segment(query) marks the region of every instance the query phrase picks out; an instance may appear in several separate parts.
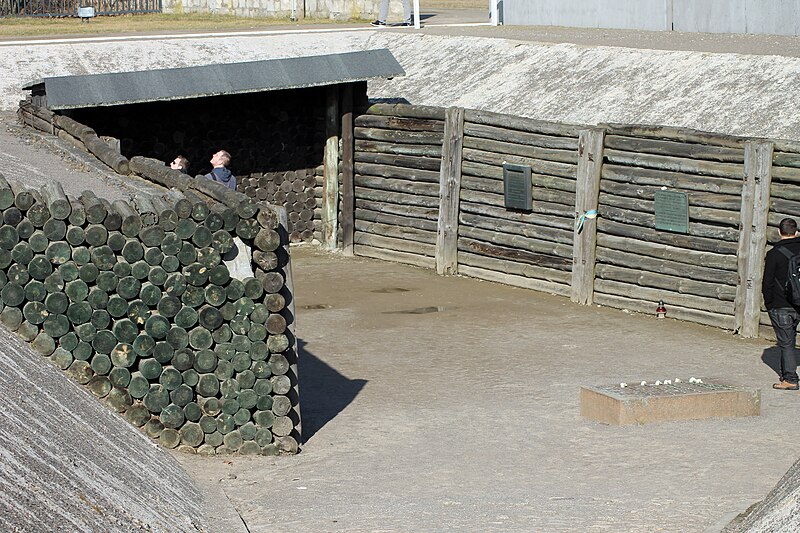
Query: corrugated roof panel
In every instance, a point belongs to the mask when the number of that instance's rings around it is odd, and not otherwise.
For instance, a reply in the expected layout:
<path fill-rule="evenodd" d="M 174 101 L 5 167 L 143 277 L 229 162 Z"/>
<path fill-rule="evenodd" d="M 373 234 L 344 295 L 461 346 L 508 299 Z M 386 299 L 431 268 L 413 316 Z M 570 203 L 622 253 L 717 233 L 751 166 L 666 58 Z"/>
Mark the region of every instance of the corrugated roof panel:
<path fill-rule="evenodd" d="M 405 75 L 404 70 L 388 49 L 373 50 L 327 55 L 155 70 L 46 78 L 26 84 L 23 89 L 32 90 L 43 83 L 47 96 L 48 107 L 55 110 L 163 101 L 229 94 L 238 94 L 320 86 Z"/>

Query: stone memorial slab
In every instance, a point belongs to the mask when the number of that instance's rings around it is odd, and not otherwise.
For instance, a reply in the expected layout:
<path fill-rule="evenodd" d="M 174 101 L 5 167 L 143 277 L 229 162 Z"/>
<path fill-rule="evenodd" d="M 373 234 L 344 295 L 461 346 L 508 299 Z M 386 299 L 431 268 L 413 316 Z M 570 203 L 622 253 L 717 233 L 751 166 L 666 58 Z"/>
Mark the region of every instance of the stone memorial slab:
<path fill-rule="evenodd" d="M 666 421 L 700 419 L 723 417 L 756 416 L 760 415 L 760 389 L 736 386 L 718 382 L 680 382 L 680 383 L 633 385 L 623 387 L 619 384 L 604 386 L 590 386 L 582 387 L 580 393 L 580 404 L 581 414 L 584 418 L 612 425 L 641 424 Z"/>

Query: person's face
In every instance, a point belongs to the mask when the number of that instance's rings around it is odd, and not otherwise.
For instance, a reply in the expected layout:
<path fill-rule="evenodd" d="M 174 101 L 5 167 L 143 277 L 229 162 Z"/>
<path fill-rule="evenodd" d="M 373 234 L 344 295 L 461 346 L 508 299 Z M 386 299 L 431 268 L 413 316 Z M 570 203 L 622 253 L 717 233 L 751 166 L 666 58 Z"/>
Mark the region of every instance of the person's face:
<path fill-rule="evenodd" d="M 178 170 L 182 170 L 183 168 L 181 161 L 180 162 L 177 158 L 170 163 L 170 168 L 173 169 Z"/>
<path fill-rule="evenodd" d="M 210 162 L 213 166 L 223 166 L 222 152 L 219 151 L 213 155 L 211 159 Z"/>

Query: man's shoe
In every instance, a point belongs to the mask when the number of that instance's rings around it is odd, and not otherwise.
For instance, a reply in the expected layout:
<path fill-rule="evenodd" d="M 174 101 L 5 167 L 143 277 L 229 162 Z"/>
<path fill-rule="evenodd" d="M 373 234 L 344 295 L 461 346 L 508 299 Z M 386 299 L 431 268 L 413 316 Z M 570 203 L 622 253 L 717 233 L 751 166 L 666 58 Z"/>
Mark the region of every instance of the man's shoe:
<path fill-rule="evenodd" d="M 400 24 L 400 26 L 407 27 L 412 27 L 413 25 L 413 23 L 409 22 L 404 22 Z"/>
<path fill-rule="evenodd" d="M 373 26 L 377 27 L 381 27 L 386 26 L 386 22 L 380 20 L 376 20 L 369 23 Z"/>
<path fill-rule="evenodd" d="M 794 383 L 783 380 L 782 379 L 779 383 L 773 384 L 773 389 L 784 390 L 798 390 L 800 387 L 798 383 Z"/>

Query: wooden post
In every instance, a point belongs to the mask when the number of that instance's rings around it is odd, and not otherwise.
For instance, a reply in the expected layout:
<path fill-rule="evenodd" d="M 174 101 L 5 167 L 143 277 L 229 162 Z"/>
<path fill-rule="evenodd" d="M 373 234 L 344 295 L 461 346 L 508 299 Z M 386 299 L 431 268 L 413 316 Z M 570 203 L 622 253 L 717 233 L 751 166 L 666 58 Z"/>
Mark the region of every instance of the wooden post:
<path fill-rule="evenodd" d="M 599 197 L 600 181 L 603 157 L 605 130 L 600 127 L 581 131 L 579 135 L 578 153 L 579 157 L 577 171 L 575 215 L 576 219 L 573 242 L 573 258 L 571 296 L 573 302 L 585 305 L 593 304 L 594 273 L 596 250 L 596 219 Z"/>
<path fill-rule="evenodd" d="M 339 95 L 338 86 L 329 86 L 327 94 L 326 125 L 326 143 L 324 151 L 324 170 L 322 216 L 322 229 L 323 245 L 329 249 L 336 249 L 338 232 L 338 199 L 339 195 L 338 178 L 338 126 L 339 110 L 338 99 Z"/>
<path fill-rule="evenodd" d="M 444 138 L 440 171 L 440 204 L 437 230 L 436 255 L 436 269 L 438 274 L 457 274 L 457 248 L 459 204 L 463 137 L 464 127 L 464 108 L 451 108 L 446 109 L 444 131 Z"/>
<path fill-rule="evenodd" d="M 769 211 L 772 161 L 773 157 L 773 143 L 766 141 L 747 141 L 745 145 L 745 173 L 742 193 L 741 222 L 738 255 L 739 282 L 735 302 L 735 332 L 744 337 L 758 337 L 762 297 L 761 286 L 763 275 L 763 264 L 765 255 L 767 223 Z"/>
<path fill-rule="evenodd" d="M 342 162 L 342 204 L 341 208 L 342 244 L 344 255 L 353 256 L 354 231 L 354 212 L 355 208 L 354 187 L 354 131 L 353 108 L 353 84 L 345 84 L 342 93 L 341 111 Z"/>

